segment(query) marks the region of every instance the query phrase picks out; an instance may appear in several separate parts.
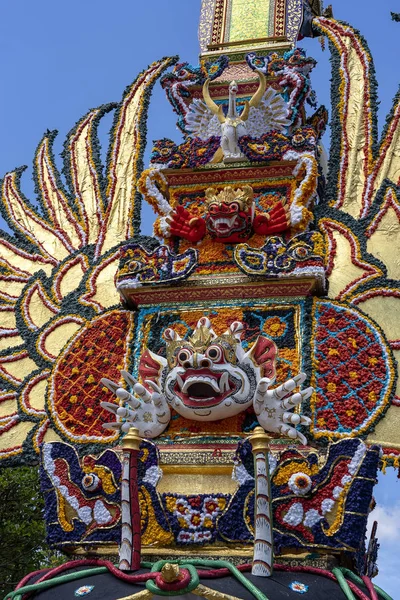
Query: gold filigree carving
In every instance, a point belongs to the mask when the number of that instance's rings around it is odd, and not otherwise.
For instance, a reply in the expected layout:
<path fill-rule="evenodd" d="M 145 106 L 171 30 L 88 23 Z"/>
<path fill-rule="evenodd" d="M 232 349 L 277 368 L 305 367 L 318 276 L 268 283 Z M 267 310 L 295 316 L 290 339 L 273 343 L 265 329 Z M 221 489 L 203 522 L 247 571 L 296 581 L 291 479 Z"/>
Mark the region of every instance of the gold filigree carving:
<path fill-rule="evenodd" d="M 248 185 L 235 189 L 231 186 L 226 186 L 219 194 L 214 187 L 207 188 L 205 195 L 207 208 L 212 204 L 216 204 L 221 205 L 222 203 L 229 204 L 236 201 L 239 205 L 241 211 L 245 211 L 250 209 L 253 202 L 254 193 L 252 187 Z"/>

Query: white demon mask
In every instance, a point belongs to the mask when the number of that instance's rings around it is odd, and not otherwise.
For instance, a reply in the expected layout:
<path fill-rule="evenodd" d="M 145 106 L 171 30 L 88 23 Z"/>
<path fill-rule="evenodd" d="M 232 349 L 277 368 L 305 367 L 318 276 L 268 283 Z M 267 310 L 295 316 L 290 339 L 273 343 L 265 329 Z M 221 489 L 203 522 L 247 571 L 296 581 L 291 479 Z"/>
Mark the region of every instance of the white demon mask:
<path fill-rule="evenodd" d="M 139 372 L 143 381 L 152 381 L 161 387 L 170 406 L 183 417 L 199 421 L 215 421 L 236 415 L 251 406 L 259 380 L 263 377 L 275 378 L 275 361 L 277 349 L 274 343 L 268 338 L 260 335 L 250 350 L 245 352 L 241 343 L 241 335 L 244 329 L 242 323 L 236 321 L 231 324 L 226 332 L 219 336 L 215 334 L 208 319 L 204 317 L 198 321 L 195 332 L 185 341 L 171 328 L 165 329 L 164 336 L 166 343 L 166 359 L 147 350 L 142 357 L 139 368 Z"/>

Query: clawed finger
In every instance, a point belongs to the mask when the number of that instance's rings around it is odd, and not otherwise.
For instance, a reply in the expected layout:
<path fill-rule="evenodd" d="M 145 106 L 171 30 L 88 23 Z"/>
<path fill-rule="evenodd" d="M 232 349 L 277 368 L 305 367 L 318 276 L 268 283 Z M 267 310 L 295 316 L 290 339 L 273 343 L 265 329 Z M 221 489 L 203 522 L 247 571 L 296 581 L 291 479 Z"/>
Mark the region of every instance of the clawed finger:
<path fill-rule="evenodd" d="M 289 423 L 294 425 L 298 425 L 300 423 L 301 419 L 300 415 L 294 413 L 285 412 L 282 416 L 282 421 L 285 423 Z"/>
<path fill-rule="evenodd" d="M 119 407 L 118 405 L 113 403 L 107 402 L 103 401 L 105 402 L 100 402 L 100 406 L 115 415 L 116 415 Z"/>
<path fill-rule="evenodd" d="M 269 378 L 262 378 L 258 383 L 254 399 L 255 403 L 255 410 L 258 404 L 259 412 L 261 409 L 261 404 L 263 404 L 265 399 L 267 395 L 269 386 L 274 383 L 274 379 L 270 380 Z M 256 414 L 260 414 L 259 413 L 256 409 Z"/>
<path fill-rule="evenodd" d="M 281 434 L 288 437 L 292 439 L 296 439 L 297 438 L 297 434 L 298 432 L 294 428 L 287 425 L 282 425 L 280 428 L 280 430 Z"/>
<path fill-rule="evenodd" d="M 121 407 L 117 409 L 117 416 L 121 419 L 128 419 L 131 421 L 133 421 L 137 419 L 137 413 L 129 408 Z"/>
<path fill-rule="evenodd" d="M 281 425 L 280 430 L 281 434 L 290 438 L 291 439 L 299 439 L 299 440 L 303 445 L 307 445 L 307 440 L 305 436 L 300 432 L 295 429 L 294 428 L 287 425 Z"/>
<path fill-rule="evenodd" d="M 295 413 L 289 412 L 285 412 L 282 416 L 282 421 L 285 423 L 289 423 L 293 425 L 297 425 L 300 424 L 305 425 L 307 426 L 311 424 L 311 420 L 309 417 Z"/>
<path fill-rule="evenodd" d="M 119 388 L 116 393 L 117 397 L 123 402 L 127 402 L 131 407 L 135 409 L 141 406 L 141 402 L 131 394 L 122 388 Z"/>
<path fill-rule="evenodd" d="M 314 390 L 312 387 L 309 387 L 304 390 L 297 392 L 291 396 L 282 400 L 281 407 L 285 409 L 290 409 L 300 404 L 311 396 Z"/>
<path fill-rule="evenodd" d="M 301 373 L 290 379 L 283 384 L 272 390 L 272 392 L 275 398 L 280 399 L 292 392 L 295 388 L 299 386 L 306 378 L 306 374 Z"/>
<path fill-rule="evenodd" d="M 302 415 L 301 417 L 300 424 L 306 425 L 307 426 L 311 425 L 311 418 L 310 418 L 306 416 Z"/>
<path fill-rule="evenodd" d="M 158 393 L 160 396 L 162 393 L 161 387 L 151 380 L 145 380 L 145 383 L 154 390 L 154 392 Z"/>
<path fill-rule="evenodd" d="M 128 385 L 132 388 L 134 387 L 137 382 L 137 380 L 128 372 L 124 370 L 122 370 L 121 373 L 124 379 Z"/>
<path fill-rule="evenodd" d="M 145 387 L 139 383 L 136 383 L 133 387 L 133 389 L 134 393 L 138 395 L 142 401 L 143 400 L 145 403 L 149 403 L 151 400 L 151 394 L 147 391 Z"/>
<path fill-rule="evenodd" d="M 113 393 L 115 394 L 117 389 L 120 388 L 120 385 L 106 378 L 103 378 L 100 380 L 103 385 Z"/>
<path fill-rule="evenodd" d="M 104 429 L 118 431 L 122 428 L 121 427 L 122 424 L 118 422 L 113 422 L 111 423 L 104 423 L 102 426 Z"/>

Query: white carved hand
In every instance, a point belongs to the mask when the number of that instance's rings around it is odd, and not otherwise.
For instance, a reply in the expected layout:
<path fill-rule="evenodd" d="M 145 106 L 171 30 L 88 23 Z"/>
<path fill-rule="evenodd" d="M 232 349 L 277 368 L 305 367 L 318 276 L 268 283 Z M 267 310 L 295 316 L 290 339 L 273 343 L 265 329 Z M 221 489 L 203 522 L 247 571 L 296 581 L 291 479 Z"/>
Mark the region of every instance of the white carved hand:
<path fill-rule="evenodd" d="M 169 423 L 171 415 L 169 406 L 164 395 L 158 385 L 149 380 L 145 382 L 148 386 L 152 388 L 153 392 L 149 393 L 147 389 L 139 383 L 126 371 L 120 371 L 126 382 L 131 389 L 133 393 L 131 393 L 110 380 L 105 378 L 101 379 L 102 383 L 120 399 L 120 406 L 109 402 L 100 402 L 101 406 L 117 417 L 115 422 L 107 423 L 103 425 L 104 428 L 109 429 L 119 430 L 125 433 L 133 426 L 138 428 L 140 437 L 154 438 L 161 434 L 165 429 Z"/>
<path fill-rule="evenodd" d="M 292 394 L 293 390 L 305 380 L 306 376 L 303 372 L 272 390 L 268 389 L 275 381 L 267 378 L 262 378 L 258 383 L 253 403 L 255 412 L 260 424 L 266 431 L 278 433 L 293 439 L 298 438 L 303 445 L 307 444 L 307 440 L 303 434 L 296 430 L 294 426 L 300 424 L 309 426 L 311 422 L 310 418 L 306 416 L 301 416 L 295 413 L 289 411 L 311 396 L 314 390 L 310 387 Z"/>

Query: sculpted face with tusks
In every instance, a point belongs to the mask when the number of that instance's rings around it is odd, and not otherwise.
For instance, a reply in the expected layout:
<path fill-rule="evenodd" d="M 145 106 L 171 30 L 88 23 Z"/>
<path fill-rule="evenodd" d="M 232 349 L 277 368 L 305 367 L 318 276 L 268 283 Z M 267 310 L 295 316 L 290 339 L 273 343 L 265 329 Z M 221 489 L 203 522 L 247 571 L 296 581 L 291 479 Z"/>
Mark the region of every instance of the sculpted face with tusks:
<path fill-rule="evenodd" d="M 165 382 L 165 392 L 167 399 L 176 411 L 183 416 L 190 419 L 209 421 L 217 420 L 240 413 L 252 403 L 258 380 L 260 379 L 260 365 L 256 358 L 269 364 L 269 374 L 273 376 L 276 351 L 274 344 L 265 338 L 259 338 L 258 346 L 263 345 L 264 355 L 256 354 L 251 350 L 245 353 L 240 343 L 240 338 L 243 328 L 242 323 L 234 322 L 225 333 L 218 337 L 214 332 L 208 319 L 201 318 L 193 334 L 187 341 L 182 340 L 173 329 L 167 329 L 164 334 L 167 344 L 168 373 Z"/>
<path fill-rule="evenodd" d="M 226 332 L 219 336 L 214 332 L 208 318 L 203 317 L 198 322 L 193 334 L 185 341 L 171 328 L 166 329 L 163 336 L 166 343 L 166 358 L 157 355 L 146 349 L 140 360 L 139 373 L 143 384 L 136 381 L 129 373 L 121 371 L 130 391 L 107 379 L 102 379 L 102 383 L 120 399 L 120 405 L 103 401 L 101 405 L 116 416 L 116 422 L 104 424 L 105 428 L 127 432 L 131 426 L 136 426 L 143 437 L 155 438 L 165 430 L 171 418 L 171 408 L 185 418 L 200 421 L 215 421 L 234 416 L 252 405 L 261 426 L 268 431 L 279 433 L 306 443 L 306 437 L 293 426 L 300 424 L 308 425 L 311 419 L 289 411 L 311 395 L 312 387 L 292 394 L 296 387 L 303 382 L 306 376 L 301 373 L 273 390 L 268 389 L 275 381 L 275 364 L 277 349 L 274 342 L 261 334 L 247 353 L 240 342 L 244 328 L 241 322 L 236 321 L 231 324 Z"/>

